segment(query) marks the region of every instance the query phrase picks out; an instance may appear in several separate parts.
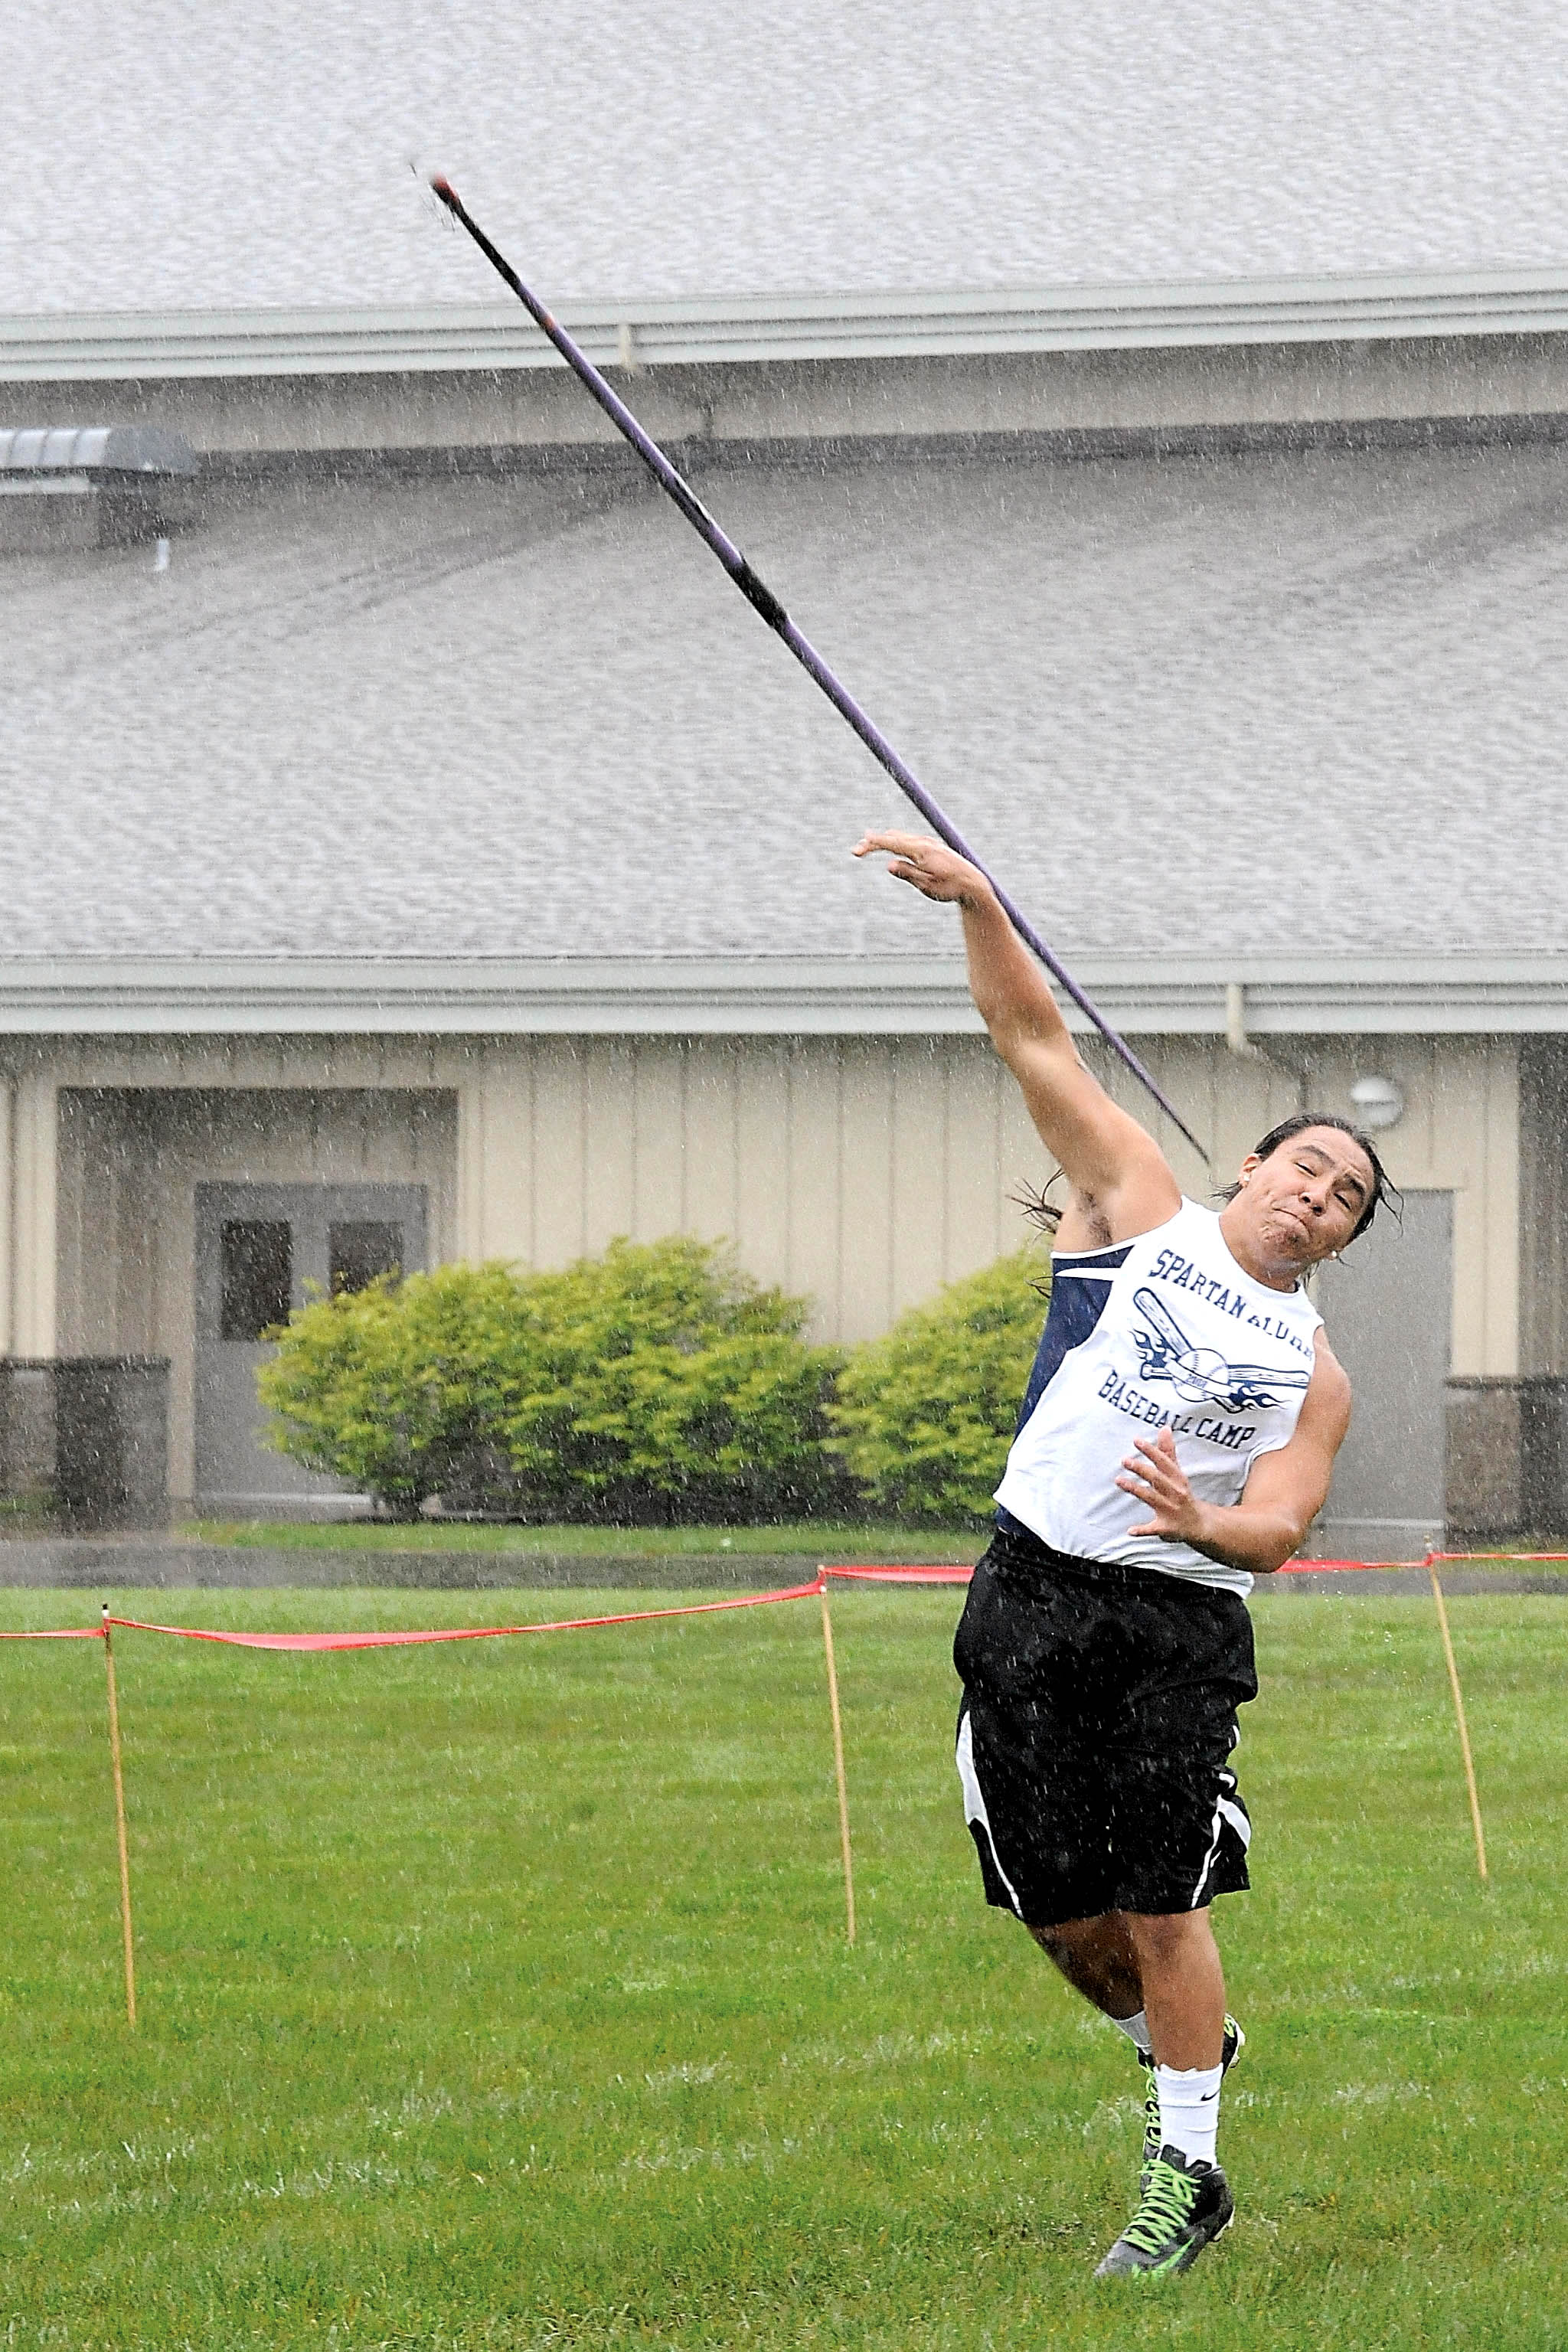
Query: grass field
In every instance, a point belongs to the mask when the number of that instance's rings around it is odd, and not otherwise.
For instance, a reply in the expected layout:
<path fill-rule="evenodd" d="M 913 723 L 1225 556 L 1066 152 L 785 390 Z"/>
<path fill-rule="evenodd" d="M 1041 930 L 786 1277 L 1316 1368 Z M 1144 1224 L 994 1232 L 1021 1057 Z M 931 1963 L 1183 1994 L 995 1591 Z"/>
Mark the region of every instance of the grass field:
<path fill-rule="evenodd" d="M 1214 2348 L 1563 2347 L 1568 2340 L 1563 1602 L 1493 1595 L 1451 1602 L 1488 1817 L 1494 1881 L 1479 1892 L 1431 1607 L 1418 1600 L 1261 1598 L 1257 1609 L 1264 1685 L 1237 1763 L 1258 1827 L 1256 1894 L 1219 1907 L 1234 1999 L 1252 2038 L 1228 2091 L 1222 2148 L 1240 2205 L 1237 2226 L 1186 2281 L 1153 2291 L 1095 2285 L 1088 2273 L 1124 2217 L 1140 2132 L 1136 2062 L 1055 1980 L 1016 1926 L 983 1909 L 949 1764 L 952 1594 L 847 1591 L 835 1596 L 863 1922 L 858 1948 L 846 1949 L 816 1603 L 643 1628 L 419 1651 L 300 1657 L 118 1637 L 140 1931 L 142 2031 L 123 2030 L 100 1652 L 90 1643 L 0 1647 L 0 1745 L 6 1865 L 0 2345 L 89 2352 L 325 2346 L 447 2352 L 604 2347 Z M 474 1594 L 161 1594 L 159 1614 L 226 1625 L 484 1622 Z M 0 1625 L 85 1622 L 83 1596 L 5 1592 Z"/>

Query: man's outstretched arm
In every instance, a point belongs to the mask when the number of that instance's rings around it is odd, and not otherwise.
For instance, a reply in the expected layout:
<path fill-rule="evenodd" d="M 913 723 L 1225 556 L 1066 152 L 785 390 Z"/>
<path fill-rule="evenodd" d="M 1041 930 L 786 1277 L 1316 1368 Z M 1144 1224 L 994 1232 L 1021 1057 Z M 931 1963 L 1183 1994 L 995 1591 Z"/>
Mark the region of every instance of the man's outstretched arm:
<path fill-rule="evenodd" d="M 1159 1146 L 1140 1124 L 1113 1102 L 1082 1061 L 1039 965 L 1016 935 L 983 874 L 934 838 L 901 832 L 868 833 L 855 848 L 857 857 L 881 852 L 891 857 L 890 874 L 937 901 L 961 908 L 971 992 L 997 1051 L 1016 1076 L 1037 1129 L 1072 1187 L 1074 1203 L 1097 1238 L 1114 1240 L 1152 1229 L 1173 1213 L 1180 1203 L 1180 1190 Z"/>

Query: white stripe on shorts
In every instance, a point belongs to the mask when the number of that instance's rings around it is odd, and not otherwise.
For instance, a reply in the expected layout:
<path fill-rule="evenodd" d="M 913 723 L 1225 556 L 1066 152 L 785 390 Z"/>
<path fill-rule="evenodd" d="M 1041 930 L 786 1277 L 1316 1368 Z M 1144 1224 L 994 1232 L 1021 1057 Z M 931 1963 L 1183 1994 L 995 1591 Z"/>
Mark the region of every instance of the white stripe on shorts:
<path fill-rule="evenodd" d="M 984 1832 L 997 1874 L 1007 1893 L 1016 1916 L 1024 1917 L 1016 1890 L 1000 1864 L 984 1800 L 974 1766 L 972 1719 L 966 1707 L 960 1725 L 955 1751 L 955 1760 L 963 1798 L 966 1822 L 979 1825 Z"/>
<path fill-rule="evenodd" d="M 1224 1822 L 1220 1806 L 1216 1803 L 1213 1824 L 1213 1835 L 1191 1899 L 1190 1908 L 1198 1908 L 1211 1868 L 1217 1855 L 1217 1850 L 1223 1832 Z"/>
<path fill-rule="evenodd" d="M 1220 1796 L 1217 1810 L 1231 1824 L 1238 1837 L 1245 1852 L 1249 1848 L 1253 1827 L 1247 1814 L 1240 1805 L 1227 1797 Z"/>
<path fill-rule="evenodd" d="M 1222 1791 L 1216 1799 L 1212 1838 L 1201 1869 L 1190 1906 L 1198 1907 L 1211 1870 L 1216 1858 L 1225 1825 L 1228 1822 L 1239 1839 L 1245 1853 L 1250 1846 L 1251 1830 L 1250 1821 L 1240 1804 Z"/>

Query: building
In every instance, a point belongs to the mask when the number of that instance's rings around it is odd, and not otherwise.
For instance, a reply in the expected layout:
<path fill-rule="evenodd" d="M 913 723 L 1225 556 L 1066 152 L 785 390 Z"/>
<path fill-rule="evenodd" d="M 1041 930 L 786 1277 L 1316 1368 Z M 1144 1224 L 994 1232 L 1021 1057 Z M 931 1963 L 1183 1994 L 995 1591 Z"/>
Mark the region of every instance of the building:
<path fill-rule="evenodd" d="M 177 432 L 200 458 L 189 515 L 103 533 L 45 533 L 2 562 L 6 937 L 0 961 L 0 1350 L 26 1359 L 150 1353 L 172 1362 L 171 1490 L 231 1508 L 302 1484 L 254 1443 L 255 1332 L 305 1283 L 460 1255 L 559 1262 L 620 1232 L 728 1234 L 755 1274 L 814 1294 L 822 1333 L 852 1339 L 1012 1242 L 1011 1195 L 1041 1156 L 966 1001 L 952 922 L 847 859 L 858 830 L 901 815 L 890 788 L 625 457 L 530 327 L 462 268 L 461 300 L 320 309 L 300 277 L 259 275 L 273 307 L 232 308 L 238 235 L 186 301 L 0 316 L 0 425 Z M 1449 1517 L 1502 1532 L 1556 1511 L 1552 1381 L 1568 1370 L 1563 1232 L 1568 972 L 1560 918 L 1568 595 L 1568 268 L 1556 267 L 1548 190 L 1525 154 L 1503 235 L 1491 180 L 1434 242 L 1376 250 L 1389 197 L 1365 157 L 1328 235 L 1345 268 L 1244 275 L 1280 249 L 1289 207 L 1267 189 L 1209 276 L 1122 186 L 1123 282 L 1092 282 L 1090 240 L 1055 285 L 1009 292 L 995 251 L 959 291 L 910 294 L 890 236 L 869 249 L 862 293 L 775 295 L 783 245 L 738 215 L 709 255 L 715 291 L 560 304 L 755 562 L 1157 1073 L 1208 1147 L 1217 1176 L 1167 1134 L 1182 1180 L 1201 1196 L 1277 1117 L 1383 1080 L 1406 1224 L 1323 1275 L 1323 1305 L 1364 1400 L 1321 1534 L 1329 1550 L 1417 1549 Z M 916 226 L 940 261 L 945 220 L 934 201 Z M 1215 122 L 1239 99 L 1221 75 L 1206 94 Z"/>

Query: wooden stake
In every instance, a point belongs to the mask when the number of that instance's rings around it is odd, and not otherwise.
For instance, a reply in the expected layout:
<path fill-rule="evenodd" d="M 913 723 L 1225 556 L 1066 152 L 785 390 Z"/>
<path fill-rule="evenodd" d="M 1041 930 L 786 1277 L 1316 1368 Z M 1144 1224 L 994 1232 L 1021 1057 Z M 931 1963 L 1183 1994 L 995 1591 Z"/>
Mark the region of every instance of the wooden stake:
<path fill-rule="evenodd" d="M 1466 1777 L 1476 1847 L 1479 1874 L 1484 1882 L 1489 1875 L 1479 1795 L 1458 1669 L 1447 1616 L 1445 1601 L 1435 1561 L 1427 1562 L 1450 1684 Z"/>
<path fill-rule="evenodd" d="M 116 1813 L 127 2022 L 132 2031 L 137 2027 L 133 1936 L 121 1748 L 115 1674 L 109 1619 L 109 1603 L 103 1603 L 103 1633 L 107 1675 L 109 1723 Z"/>
<path fill-rule="evenodd" d="M 852 1947 L 856 1941 L 856 1915 L 845 1761 L 839 1699 L 827 1590 L 825 1580 L 821 1591 L 823 1633 L 834 1747 L 846 1903 L 847 1941 Z"/>

